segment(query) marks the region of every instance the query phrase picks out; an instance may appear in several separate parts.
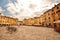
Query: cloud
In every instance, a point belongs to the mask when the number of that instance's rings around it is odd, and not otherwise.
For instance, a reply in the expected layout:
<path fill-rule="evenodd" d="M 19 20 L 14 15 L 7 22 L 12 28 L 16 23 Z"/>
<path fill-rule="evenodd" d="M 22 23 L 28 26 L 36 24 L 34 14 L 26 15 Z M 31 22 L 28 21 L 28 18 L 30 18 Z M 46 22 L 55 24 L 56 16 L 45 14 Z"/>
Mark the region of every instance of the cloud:
<path fill-rule="evenodd" d="M 21 20 L 25 18 L 35 17 L 36 16 L 41 16 L 39 15 L 44 14 L 42 13 L 54 6 L 54 4 L 55 4 L 59 3 L 55 1 L 57 0 L 15 0 L 17 1 L 13 3 L 12 0 L 9 0 L 9 3 L 7 5 L 7 10 L 11 13 L 13 17 L 19 18 Z"/>
<path fill-rule="evenodd" d="M 2 13 L 2 7 L 0 7 L 0 13 Z"/>
<path fill-rule="evenodd" d="M 20 19 L 21 17 L 24 18 L 29 17 L 33 14 L 27 10 L 30 10 L 26 8 L 29 8 L 27 7 L 25 8 L 24 6 L 26 5 L 22 6 L 21 7 L 20 1 L 17 0 L 17 4 L 16 2 L 14 3 L 13 4 L 10 0 L 7 6 L 7 10 L 12 14 L 12 16 Z"/>
<path fill-rule="evenodd" d="M 43 0 L 43 2 L 41 3 L 45 4 L 49 4 L 55 1 L 56 0 Z"/>
<path fill-rule="evenodd" d="M 35 9 L 36 5 L 34 4 L 29 4 L 29 8 L 34 9 Z"/>
<path fill-rule="evenodd" d="M 10 13 L 15 14 L 16 13 L 16 9 L 15 5 L 11 2 L 9 2 L 7 6 L 8 8 L 7 9 Z"/>
<path fill-rule="evenodd" d="M 3 7 L 0 7 L 0 11 L 1 15 L 3 15 L 3 11 L 5 11 L 1 8 Z"/>

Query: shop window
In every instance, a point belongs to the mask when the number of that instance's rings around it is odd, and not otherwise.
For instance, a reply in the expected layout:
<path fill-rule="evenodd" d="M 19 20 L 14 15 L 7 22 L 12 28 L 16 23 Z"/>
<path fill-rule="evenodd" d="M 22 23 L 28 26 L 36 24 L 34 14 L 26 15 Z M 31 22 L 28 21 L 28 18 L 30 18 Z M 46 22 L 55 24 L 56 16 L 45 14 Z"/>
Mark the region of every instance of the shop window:
<path fill-rule="evenodd" d="M 59 22 L 59 26 L 60 28 L 60 24 Z"/>
<path fill-rule="evenodd" d="M 44 22 L 42 24 L 44 27 Z"/>
<path fill-rule="evenodd" d="M 46 25 L 47 27 L 47 24 Z"/>
<path fill-rule="evenodd" d="M 49 27 L 51 25 L 49 22 Z"/>
<path fill-rule="evenodd" d="M 54 22 L 54 27 L 58 27 L 57 26 Z"/>

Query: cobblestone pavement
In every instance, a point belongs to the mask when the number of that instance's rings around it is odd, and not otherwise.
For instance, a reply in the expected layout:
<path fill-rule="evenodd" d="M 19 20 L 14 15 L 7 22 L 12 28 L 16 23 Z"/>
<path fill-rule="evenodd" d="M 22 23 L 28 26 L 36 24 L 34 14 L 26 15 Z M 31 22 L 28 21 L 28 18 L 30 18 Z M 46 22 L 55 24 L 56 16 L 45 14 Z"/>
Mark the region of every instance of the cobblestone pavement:
<path fill-rule="evenodd" d="M 53 29 L 53 28 L 42 27 L 38 27 L 28 26 L 21 26 L 17 27 L 16 25 L 17 31 L 16 32 L 10 33 L 8 32 L 7 27 L 0 27 L 0 40 L 60 40 L 60 33 L 55 32 Z"/>

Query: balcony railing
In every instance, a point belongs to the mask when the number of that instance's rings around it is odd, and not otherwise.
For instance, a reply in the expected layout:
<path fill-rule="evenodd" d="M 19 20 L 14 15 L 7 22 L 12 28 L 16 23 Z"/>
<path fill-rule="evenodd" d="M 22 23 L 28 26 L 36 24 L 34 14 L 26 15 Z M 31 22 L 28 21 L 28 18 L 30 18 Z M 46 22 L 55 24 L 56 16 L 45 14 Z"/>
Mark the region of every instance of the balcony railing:
<path fill-rule="evenodd" d="M 59 10 L 55 13 L 60 13 L 60 10 Z"/>

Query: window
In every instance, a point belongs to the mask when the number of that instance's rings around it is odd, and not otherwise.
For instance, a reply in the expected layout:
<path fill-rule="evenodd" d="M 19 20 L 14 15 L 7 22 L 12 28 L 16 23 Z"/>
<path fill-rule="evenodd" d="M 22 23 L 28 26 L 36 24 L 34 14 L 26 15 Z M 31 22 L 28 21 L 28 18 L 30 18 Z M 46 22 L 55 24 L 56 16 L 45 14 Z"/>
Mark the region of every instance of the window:
<path fill-rule="evenodd" d="M 59 19 L 60 21 L 60 18 Z"/>
<path fill-rule="evenodd" d="M 52 13 L 52 15 L 56 14 L 54 13 L 56 12 Z"/>
<path fill-rule="evenodd" d="M 41 22 L 38 23 L 41 24 Z"/>
<path fill-rule="evenodd" d="M 56 8 L 59 9 L 59 7 Z"/>
<path fill-rule="evenodd" d="M 46 21 L 46 18 L 45 19 Z"/>
<path fill-rule="evenodd" d="M 49 13 L 48 14 L 49 16 Z"/>
<path fill-rule="evenodd" d="M 55 21 L 55 20 L 54 19 L 54 21 Z"/>
<path fill-rule="evenodd" d="M 50 20 L 50 17 L 49 18 Z"/>
<path fill-rule="evenodd" d="M 52 11 L 54 11 L 53 8 Z"/>

